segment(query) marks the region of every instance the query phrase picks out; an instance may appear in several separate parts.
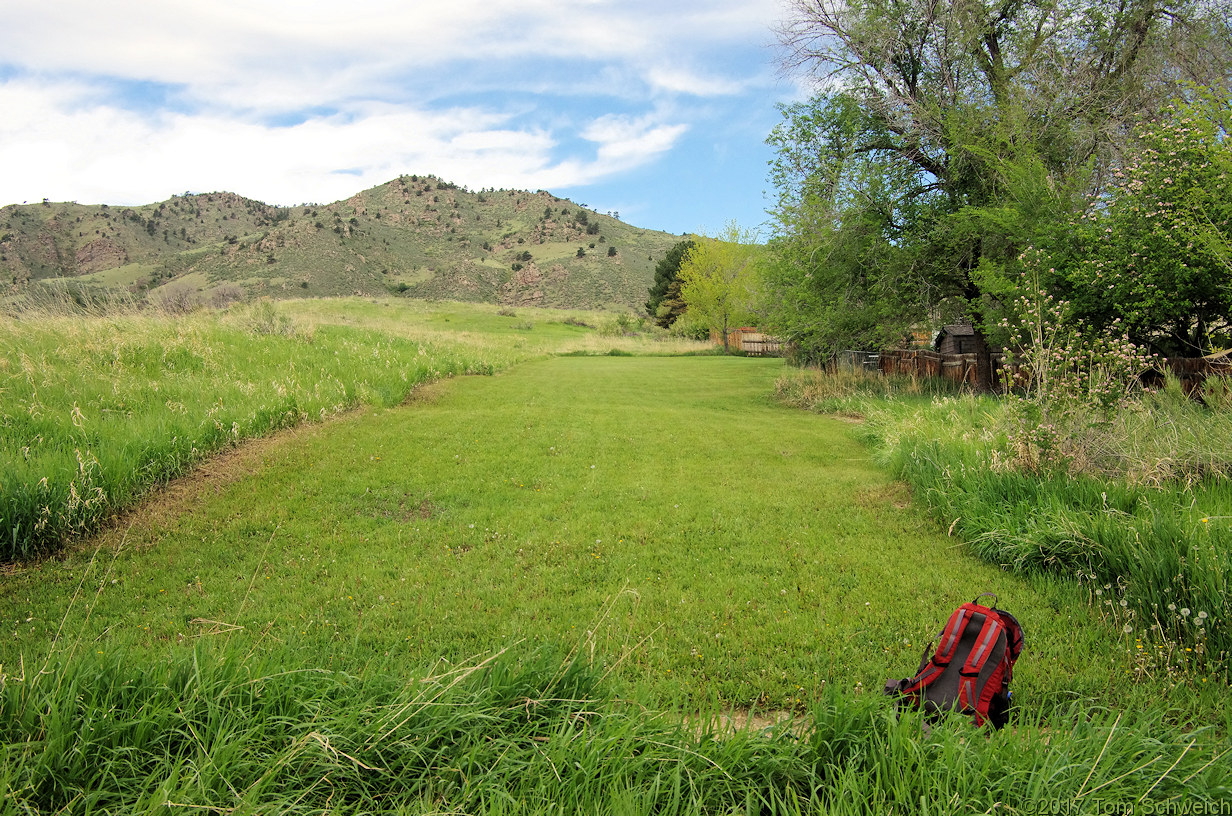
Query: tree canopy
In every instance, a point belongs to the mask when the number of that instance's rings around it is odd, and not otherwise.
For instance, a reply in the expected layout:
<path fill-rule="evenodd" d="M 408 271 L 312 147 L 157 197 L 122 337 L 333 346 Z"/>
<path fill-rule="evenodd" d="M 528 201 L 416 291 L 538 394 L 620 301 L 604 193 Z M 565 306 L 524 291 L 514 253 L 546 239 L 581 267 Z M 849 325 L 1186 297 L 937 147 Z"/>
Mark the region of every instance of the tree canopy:
<path fill-rule="evenodd" d="M 1232 61 L 1228 0 L 1118 0 L 1114 4 L 1081 0 L 789 0 L 790 16 L 780 30 L 787 68 L 815 76 L 821 90 L 808 101 L 783 108 L 784 119 L 768 139 L 778 152 L 771 174 L 779 192 L 775 259 L 768 276 L 775 328 L 821 355 L 847 343 L 886 342 L 917 323 L 970 319 L 978 330 L 990 325 L 1018 273 L 1018 257 L 1028 245 L 1051 250 L 1063 244 L 1074 214 L 1105 205 L 1119 184 L 1113 173 L 1135 150 L 1135 127 L 1158 118 L 1186 80 L 1226 98 Z"/>
<path fill-rule="evenodd" d="M 728 351 L 728 331 L 753 320 L 758 288 L 757 258 L 759 251 L 752 233 L 741 229 L 733 221 L 715 238 L 701 237 L 683 256 L 678 277 L 681 296 L 692 319 L 696 322 L 722 334 L 724 351 Z"/>
<path fill-rule="evenodd" d="M 1171 355 L 1196 356 L 1232 343 L 1232 140 L 1228 139 L 1232 117 L 1228 101 L 1205 94 L 1193 102 L 1171 105 L 1162 119 L 1139 129 L 1135 148 L 1114 174 L 1114 183 L 1102 206 L 1075 220 L 1065 258 L 1058 252 L 1059 271 L 1052 287 L 1073 303 L 1077 317 L 1092 327 L 1104 328 L 1116 320 L 1134 341 Z"/>

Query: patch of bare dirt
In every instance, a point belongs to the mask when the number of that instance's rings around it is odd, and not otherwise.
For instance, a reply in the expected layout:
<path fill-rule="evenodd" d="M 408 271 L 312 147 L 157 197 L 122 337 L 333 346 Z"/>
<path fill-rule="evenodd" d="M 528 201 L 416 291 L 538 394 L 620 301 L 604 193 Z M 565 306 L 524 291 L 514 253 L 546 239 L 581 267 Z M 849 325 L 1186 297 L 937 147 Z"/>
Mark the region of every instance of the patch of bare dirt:
<path fill-rule="evenodd" d="M 753 711 L 746 709 L 738 709 L 718 716 L 708 721 L 696 721 L 691 724 L 694 729 L 699 734 L 709 731 L 719 738 L 743 733 L 758 735 L 785 725 L 790 733 L 800 737 L 806 729 L 806 721 L 789 711 L 782 710 Z"/>
<path fill-rule="evenodd" d="M 434 403 L 442 396 L 447 380 L 440 380 L 435 382 L 422 384 L 412 387 L 402 401 L 401 405 L 410 405 L 414 404 L 429 405 Z"/>
<path fill-rule="evenodd" d="M 909 486 L 902 482 L 891 482 L 891 483 L 860 489 L 855 493 L 855 500 L 860 506 L 868 508 L 876 508 L 890 505 L 897 509 L 901 510 L 909 508 L 912 503 Z"/>
<path fill-rule="evenodd" d="M 75 257 L 75 264 L 78 274 L 85 274 L 122 266 L 128 263 L 128 256 L 124 249 L 106 238 L 98 238 L 77 250 Z"/>
<path fill-rule="evenodd" d="M 161 486 L 152 488 L 135 506 L 118 514 L 95 536 L 77 543 L 69 548 L 74 551 L 94 549 L 102 538 L 105 545 L 131 528 L 167 523 L 199 506 L 206 497 L 220 493 L 224 488 L 244 477 L 259 473 L 274 452 L 322 432 L 328 423 L 314 423 L 280 431 L 268 436 L 249 439 L 234 447 L 220 451 L 203 461 L 187 473 Z"/>

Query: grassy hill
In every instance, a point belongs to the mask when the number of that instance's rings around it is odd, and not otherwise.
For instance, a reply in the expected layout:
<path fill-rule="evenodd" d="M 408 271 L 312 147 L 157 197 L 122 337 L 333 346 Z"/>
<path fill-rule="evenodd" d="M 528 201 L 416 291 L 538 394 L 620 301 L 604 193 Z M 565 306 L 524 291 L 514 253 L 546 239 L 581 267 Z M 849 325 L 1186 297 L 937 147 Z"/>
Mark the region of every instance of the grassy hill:
<path fill-rule="evenodd" d="M 230 193 L 184 194 L 156 204 L 128 207 L 49 202 L 0 208 L 0 279 L 13 294 L 48 285 L 128 292 L 158 298 L 190 298 L 219 303 L 260 296 L 281 297 L 398 294 L 415 297 L 569 308 L 641 308 L 657 262 L 680 237 L 638 228 L 542 191 L 489 190 L 473 192 L 430 176 L 404 176 L 335 204 L 277 207 Z"/>

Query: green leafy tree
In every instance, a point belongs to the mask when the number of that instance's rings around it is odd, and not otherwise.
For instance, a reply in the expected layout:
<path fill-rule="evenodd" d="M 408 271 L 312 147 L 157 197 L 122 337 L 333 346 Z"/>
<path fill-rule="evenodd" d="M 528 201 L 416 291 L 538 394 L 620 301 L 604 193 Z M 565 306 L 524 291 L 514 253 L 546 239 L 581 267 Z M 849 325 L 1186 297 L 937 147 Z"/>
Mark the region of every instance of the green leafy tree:
<path fill-rule="evenodd" d="M 904 331 L 925 313 L 908 253 L 881 239 L 881 217 L 875 209 L 850 207 L 841 211 L 841 217 L 835 217 L 832 208 L 819 206 L 815 212 L 797 214 L 810 222 L 797 221 L 798 231 L 772 242 L 764 273 L 766 329 L 787 341 L 798 362 L 819 363 L 830 360 L 842 349 L 880 348 L 898 345 Z"/>
<path fill-rule="evenodd" d="M 822 304 L 856 304 L 856 330 L 875 320 L 893 320 L 899 325 L 882 327 L 882 334 L 901 332 L 918 321 L 939 322 L 966 316 L 979 329 L 993 322 L 1016 275 L 1016 256 L 1065 217 L 1077 178 L 1091 191 L 1101 190 L 1135 120 L 1158 111 L 1175 90 L 1178 75 L 1226 88 L 1230 66 L 1227 3 L 1192 0 L 1124 0 L 1114 6 L 1092 0 L 965 0 L 953 3 L 875 0 L 789 0 L 790 17 L 780 30 L 788 67 L 818 75 L 824 90 L 808 101 L 784 108 L 784 121 L 769 137 L 779 153 L 772 173 L 781 196 L 776 212 L 787 246 L 780 259 L 799 280 L 809 273 L 826 284 L 812 298 Z M 1061 191 L 1047 220 L 1024 192 L 1038 185 Z M 857 270 L 868 258 L 877 259 L 872 275 Z M 987 385 L 991 374 L 984 366 L 979 377 Z"/>
<path fill-rule="evenodd" d="M 717 238 L 702 237 L 683 257 L 678 277 L 681 297 L 692 319 L 708 328 L 722 332 L 724 352 L 729 352 L 728 333 L 730 329 L 754 320 L 759 277 L 757 265 L 760 249 L 755 243 L 756 236 L 731 222 Z"/>
<path fill-rule="evenodd" d="M 683 257 L 696 243 L 692 240 L 685 240 L 674 245 L 656 265 L 654 275 L 654 282 L 648 291 L 649 297 L 645 304 L 646 313 L 662 328 L 670 327 L 684 311 L 685 306 L 679 295 L 680 286 L 677 279 Z"/>
<path fill-rule="evenodd" d="M 1137 343 L 1169 356 L 1196 356 L 1232 344 L 1232 127 L 1232 99 L 1202 93 L 1190 102 L 1173 104 L 1163 118 L 1138 130 L 1138 146 L 1115 175 L 1115 184 L 1102 205 L 1074 224 L 1074 241 L 1060 261 L 1056 288 L 1073 302 L 1077 316 L 1098 329 L 1117 323 Z"/>

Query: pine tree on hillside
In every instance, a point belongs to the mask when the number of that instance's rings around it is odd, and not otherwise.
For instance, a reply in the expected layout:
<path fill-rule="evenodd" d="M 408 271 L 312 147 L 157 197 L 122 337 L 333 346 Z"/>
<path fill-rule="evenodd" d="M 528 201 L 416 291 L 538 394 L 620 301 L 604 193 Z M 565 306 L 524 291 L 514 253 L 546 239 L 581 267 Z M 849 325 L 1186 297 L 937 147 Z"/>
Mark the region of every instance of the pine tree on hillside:
<path fill-rule="evenodd" d="M 663 259 L 656 265 L 654 285 L 648 290 L 649 298 L 645 304 L 648 316 L 654 319 L 659 326 L 667 328 L 684 312 L 684 305 L 679 296 L 679 284 L 676 280 L 684 256 L 696 243 L 692 240 L 685 240 L 678 243 L 668 250 Z"/>

